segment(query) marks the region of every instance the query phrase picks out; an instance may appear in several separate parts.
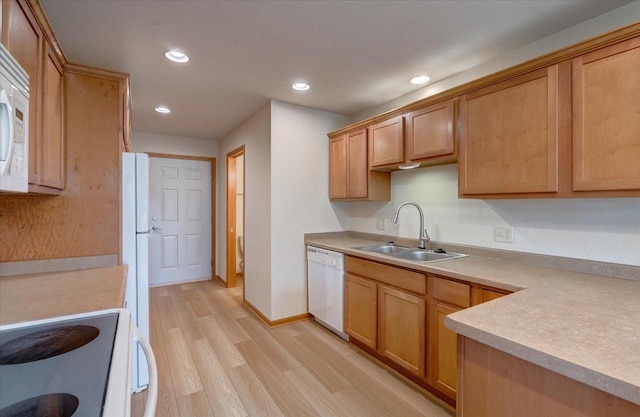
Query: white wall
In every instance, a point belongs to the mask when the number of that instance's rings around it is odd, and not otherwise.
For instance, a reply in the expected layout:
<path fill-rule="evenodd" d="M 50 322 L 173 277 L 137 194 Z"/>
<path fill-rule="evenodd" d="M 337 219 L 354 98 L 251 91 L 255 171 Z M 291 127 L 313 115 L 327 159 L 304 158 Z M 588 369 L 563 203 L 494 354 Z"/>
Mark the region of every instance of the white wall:
<path fill-rule="evenodd" d="M 503 55 L 495 59 L 440 81 L 434 83 L 381 105 L 368 109 L 355 115 L 350 119 L 352 123 L 366 119 L 430 96 L 510 67 L 555 51 L 609 31 L 637 22 L 640 18 L 640 0 L 637 0 L 629 4 L 550 36 Z"/>
<path fill-rule="evenodd" d="M 640 198 L 616 199 L 554 199 L 486 200 L 457 199 L 457 164 L 407 171 L 392 172 L 392 201 L 387 203 L 353 203 L 351 207 L 351 230 L 373 233 L 380 233 L 417 239 L 419 227 L 417 211 L 412 207 L 403 207 L 398 225 L 387 222 L 387 232 L 376 231 L 376 218 L 390 219 L 399 204 L 404 201 L 414 201 L 421 205 L 425 213 L 425 223 L 431 238 L 437 241 L 592 260 L 640 266 Z M 514 243 L 494 242 L 494 225 L 508 225 L 514 227 Z"/>
<path fill-rule="evenodd" d="M 219 141 L 214 140 L 164 135 L 150 132 L 132 131 L 131 152 L 147 152 L 204 157 L 218 158 Z"/>
<path fill-rule="evenodd" d="M 271 263 L 272 305 L 270 318 L 274 320 L 306 313 L 307 307 L 306 258 L 304 240 L 304 233 L 349 230 L 348 203 L 330 203 L 328 197 L 328 140 L 326 133 L 335 130 L 346 123 L 347 118 L 340 115 L 276 101 L 271 101 Z"/>
<path fill-rule="evenodd" d="M 271 307 L 271 216 L 270 197 L 271 180 L 270 163 L 271 157 L 270 144 L 271 108 L 269 103 L 220 141 L 218 171 L 218 197 L 217 260 L 217 274 L 226 281 L 226 155 L 241 146 L 245 146 L 245 262 L 245 298 L 265 315 L 269 314 Z"/>

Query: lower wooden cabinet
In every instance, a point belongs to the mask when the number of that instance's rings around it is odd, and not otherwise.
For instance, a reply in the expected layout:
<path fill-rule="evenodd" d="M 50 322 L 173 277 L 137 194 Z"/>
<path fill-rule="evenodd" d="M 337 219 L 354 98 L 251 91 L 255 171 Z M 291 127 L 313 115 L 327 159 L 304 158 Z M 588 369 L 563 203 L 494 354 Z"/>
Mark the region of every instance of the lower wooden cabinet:
<path fill-rule="evenodd" d="M 494 300 L 495 299 L 500 298 L 506 295 L 508 295 L 508 293 L 499 292 L 491 289 L 483 288 L 481 291 L 481 301 L 482 303 Z"/>
<path fill-rule="evenodd" d="M 351 257 L 347 257 L 345 263 L 347 271 L 345 278 L 345 332 L 354 340 L 378 353 L 400 368 L 409 372 L 413 375 L 424 378 L 425 374 L 425 341 L 426 307 L 424 295 L 426 288 L 426 278 L 423 274 Z M 401 288 L 410 288 L 419 293 L 415 293 Z"/>
<path fill-rule="evenodd" d="M 357 277 L 347 273 L 345 276 L 345 332 L 351 337 L 363 344 L 373 349 L 377 349 L 377 298 L 377 285 L 375 282 Z"/>
<path fill-rule="evenodd" d="M 441 276 L 426 275 L 422 272 L 402 268 L 354 257 L 348 255 L 345 259 L 345 331 L 356 344 L 424 387 L 428 389 L 453 406 L 457 397 L 457 354 L 458 335 L 445 326 L 444 321 L 446 316 L 469 307 L 507 295 L 509 291 L 497 290 Z"/>
<path fill-rule="evenodd" d="M 442 277 L 432 276 L 430 280 L 430 289 L 427 332 L 428 330 L 428 372 L 427 377 L 429 384 L 450 398 L 455 401 L 457 387 L 457 334 L 447 328 L 444 324 L 444 318 L 449 314 L 462 310 L 471 306 L 471 285 L 466 283 L 446 279 Z"/>
<path fill-rule="evenodd" d="M 457 417 L 530 417 L 551 416 L 574 417 L 640 417 L 640 406 L 570 378 L 471 339 L 460 336 L 458 341 L 461 346 L 459 354 L 461 376 L 459 405 L 457 413 Z"/>
<path fill-rule="evenodd" d="M 457 334 L 444 326 L 444 319 L 446 315 L 462 310 L 462 307 L 453 307 L 430 301 L 428 313 L 429 318 L 428 329 L 428 337 L 429 341 L 428 348 L 428 383 L 452 399 L 456 400 L 457 370 Z"/>
<path fill-rule="evenodd" d="M 419 297 L 387 286 L 379 285 L 378 291 L 379 321 L 379 352 L 411 373 L 421 377 L 425 376 L 425 301 L 423 297 Z"/>

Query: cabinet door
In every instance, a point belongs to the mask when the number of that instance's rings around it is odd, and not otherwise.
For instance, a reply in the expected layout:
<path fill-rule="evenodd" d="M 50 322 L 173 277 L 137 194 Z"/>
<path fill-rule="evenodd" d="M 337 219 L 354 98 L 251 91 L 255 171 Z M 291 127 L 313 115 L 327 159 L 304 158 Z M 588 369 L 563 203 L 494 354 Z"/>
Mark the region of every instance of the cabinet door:
<path fill-rule="evenodd" d="M 4 22 L 8 21 L 7 38 L 3 40 L 9 51 L 16 59 L 29 76 L 30 99 L 29 104 L 29 183 L 40 184 L 41 178 L 42 148 L 40 142 L 38 109 L 40 105 L 41 72 L 40 72 L 42 49 L 44 42 L 42 33 L 34 17 L 26 3 L 15 0 L 7 1 L 3 1 L 3 11 L 8 14 L 8 19 L 3 17 Z"/>
<path fill-rule="evenodd" d="M 558 112 L 558 65 L 529 73 L 470 93 L 462 97 L 460 103 L 460 147 L 459 178 L 460 194 L 465 195 L 549 192 L 557 192 Z"/>
<path fill-rule="evenodd" d="M 406 117 L 406 132 L 407 160 L 414 161 L 449 155 L 453 155 L 455 151 L 454 143 L 454 99 L 430 106 L 410 113 Z"/>
<path fill-rule="evenodd" d="M 574 191 L 584 191 L 640 189 L 640 37 L 607 47 L 577 58 L 573 62 L 573 187 Z"/>
<path fill-rule="evenodd" d="M 347 155 L 348 159 L 347 166 L 348 171 L 347 180 L 347 198 L 366 198 L 368 195 L 368 178 L 367 149 L 367 140 L 366 129 L 362 129 L 357 131 L 347 134 Z"/>
<path fill-rule="evenodd" d="M 400 164 L 404 162 L 403 130 L 403 117 L 400 116 L 395 118 L 382 122 L 376 124 L 369 127 L 370 143 L 370 157 L 371 167 L 382 166 L 392 164 Z"/>
<path fill-rule="evenodd" d="M 379 286 L 379 349 L 380 353 L 417 376 L 424 377 L 425 373 L 425 299 L 394 289 L 384 286 Z"/>
<path fill-rule="evenodd" d="M 43 125 L 42 136 L 42 169 L 41 184 L 47 186 L 60 189 L 64 189 L 64 143 L 63 120 L 63 73 L 51 48 L 47 45 L 44 59 L 43 70 L 44 80 L 42 121 Z"/>
<path fill-rule="evenodd" d="M 457 334 L 444 326 L 444 317 L 461 309 L 430 301 L 428 314 L 429 316 L 428 336 L 429 334 L 428 353 L 429 362 L 428 369 L 428 383 L 452 399 L 456 400 L 457 380 Z"/>
<path fill-rule="evenodd" d="M 377 348 L 377 283 L 351 275 L 347 273 L 345 276 L 345 332 L 354 339 L 373 349 Z"/>
<path fill-rule="evenodd" d="M 330 139 L 329 144 L 329 195 L 330 199 L 347 198 L 347 145 L 346 136 L 342 136 L 336 138 Z"/>

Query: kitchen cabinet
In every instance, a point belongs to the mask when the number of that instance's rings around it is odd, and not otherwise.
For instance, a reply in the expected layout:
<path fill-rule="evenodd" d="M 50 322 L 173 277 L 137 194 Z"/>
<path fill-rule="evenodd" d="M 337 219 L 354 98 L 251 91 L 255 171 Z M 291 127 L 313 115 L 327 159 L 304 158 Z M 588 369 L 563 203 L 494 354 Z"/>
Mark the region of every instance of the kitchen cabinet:
<path fill-rule="evenodd" d="M 491 289 L 483 288 L 481 290 L 481 303 L 482 303 L 494 300 L 502 297 L 506 295 L 508 295 L 508 293 L 499 292 L 495 290 Z"/>
<path fill-rule="evenodd" d="M 421 377 L 425 376 L 425 324 L 426 318 L 424 298 L 380 284 L 378 289 L 379 333 L 379 350 L 381 354 L 417 376 Z"/>
<path fill-rule="evenodd" d="M 132 106 L 131 101 L 130 86 L 130 82 L 128 77 L 122 86 L 123 112 L 123 144 L 123 151 L 128 152 L 130 151 L 131 141 L 131 112 Z"/>
<path fill-rule="evenodd" d="M 460 130 L 459 193 L 463 195 L 526 193 L 554 193 L 558 191 L 558 132 L 559 114 L 558 107 L 559 94 L 568 90 L 558 88 L 558 65 L 552 65 L 463 95 L 460 100 Z"/>
<path fill-rule="evenodd" d="M 427 348 L 428 364 L 428 370 L 427 377 L 430 384 L 455 402 L 457 385 L 457 334 L 444 326 L 444 319 L 447 315 L 471 306 L 471 288 L 470 284 L 449 280 L 443 277 L 433 276 L 430 279 L 430 292 L 428 312 L 429 321 L 428 326 L 428 344 Z"/>
<path fill-rule="evenodd" d="M 402 116 L 394 118 L 377 123 L 368 128 L 370 140 L 370 164 L 372 168 L 393 164 L 401 164 L 404 160 L 404 121 Z"/>
<path fill-rule="evenodd" d="M 31 4 L 23 0 L 7 0 L 2 3 L 2 19 L 3 23 L 2 40 L 7 48 L 29 75 L 30 100 L 29 109 L 30 113 L 29 130 L 29 192 L 59 194 L 64 187 L 64 144 L 63 67 L 62 57 L 53 46 L 56 40 L 52 38 L 52 32 L 47 21 L 42 18 L 43 14 L 36 14 Z M 49 32 L 50 38 L 44 35 Z"/>
<path fill-rule="evenodd" d="M 345 256 L 345 331 L 351 338 L 352 342 L 435 394 L 451 405 L 455 405 L 457 390 L 457 351 L 458 335 L 443 324 L 447 315 L 506 295 L 510 292 L 448 278 L 406 269 L 350 256 Z"/>
<path fill-rule="evenodd" d="M 50 187 L 60 189 L 64 189 L 64 142 L 63 119 L 64 114 L 63 99 L 63 71 L 50 47 L 46 44 L 45 51 L 43 74 L 44 81 L 43 110 L 41 115 L 43 128 L 36 146 L 42 149 L 41 160 L 35 162 L 41 165 L 40 173 L 42 173 L 39 184 Z"/>
<path fill-rule="evenodd" d="M 424 274 L 348 256 L 345 259 L 346 279 L 345 300 L 345 331 L 355 340 L 385 358 L 394 366 L 422 379 L 425 374 L 425 333 L 426 313 L 425 309 L 426 279 Z"/>
<path fill-rule="evenodd" d="M 348 335 L 371 349 L 377 349 L 377 285 L 375 282 L 352 275 L 347 273 L 345 277 L 345 331 Z"/>
<path fill-rule="evenodd" d="M 573 122 L 573 191 L 640 190 L 640 36 L 632 39 L 603 48 L 574 59 L 572 63 Z"/>
<path fill-rule="evenodd" d="M 331 137 L 329 141 L 329 197 L 333 200 L 390 200 L 390 173 L 375 172 L 369 171 L 368 154 L 367 129 L 360 129 L 335 137 Z"/>
<path fill-rule="evenodd" d="M 451 99 L 424 107 L 400 116 L 376 123 L 368 127 L 370 139 L 370 164 L 372 170 L 388 171 L 397 169 L 402 165 L 418 163 L 422 166 L 453 162 L 457 161 L 457 150 L 455 138 L 455 106 L 458 99 Z"/>
<path fill-rule="evenodd" d="M 427 161 L 434 162 L 446 162 L 455 161 L 456 157 L 455 124 L 455 106 L 458 99 L 450 99 L 409 113 L 405 116 L 406 124 L 406 163 L 423 162 Z"/>
<path fill-rule="evenodd" d="M 457 417 L 527 417 L 550 416 L 577 417 L 640 417 L 640 406 L 575 380 L 466 337 L 459 336 L 460 349 L 459 354 L 461 379 L 459 404 Z"/>

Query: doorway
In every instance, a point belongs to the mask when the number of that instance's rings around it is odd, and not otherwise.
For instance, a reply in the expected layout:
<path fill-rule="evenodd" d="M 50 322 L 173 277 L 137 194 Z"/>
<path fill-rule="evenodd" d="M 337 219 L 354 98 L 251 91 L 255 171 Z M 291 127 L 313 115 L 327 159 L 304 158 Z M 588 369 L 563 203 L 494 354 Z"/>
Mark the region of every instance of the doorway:
<path fill-rule="evenodd" d="M 150 153 L 149 192 L 149 217 L 150 223 L 149 254 L 150 286 L 157 286 L 211 279 L 215 270 L 215 175 L 216 159 L 210 158 Z"/>
<path fill-rule="evenodd" d="M 228 288 L 236 287 L 236 283 L 238 276 L 244 277 L 245 241 L 244 215 L 245 209 L 245 147 L 241 146 L 227 154 L 227 222 L 226 245 L 227 249 L 226 254 L 227 271 L 226 275 L 227 279 L 226 284 Z"/>

